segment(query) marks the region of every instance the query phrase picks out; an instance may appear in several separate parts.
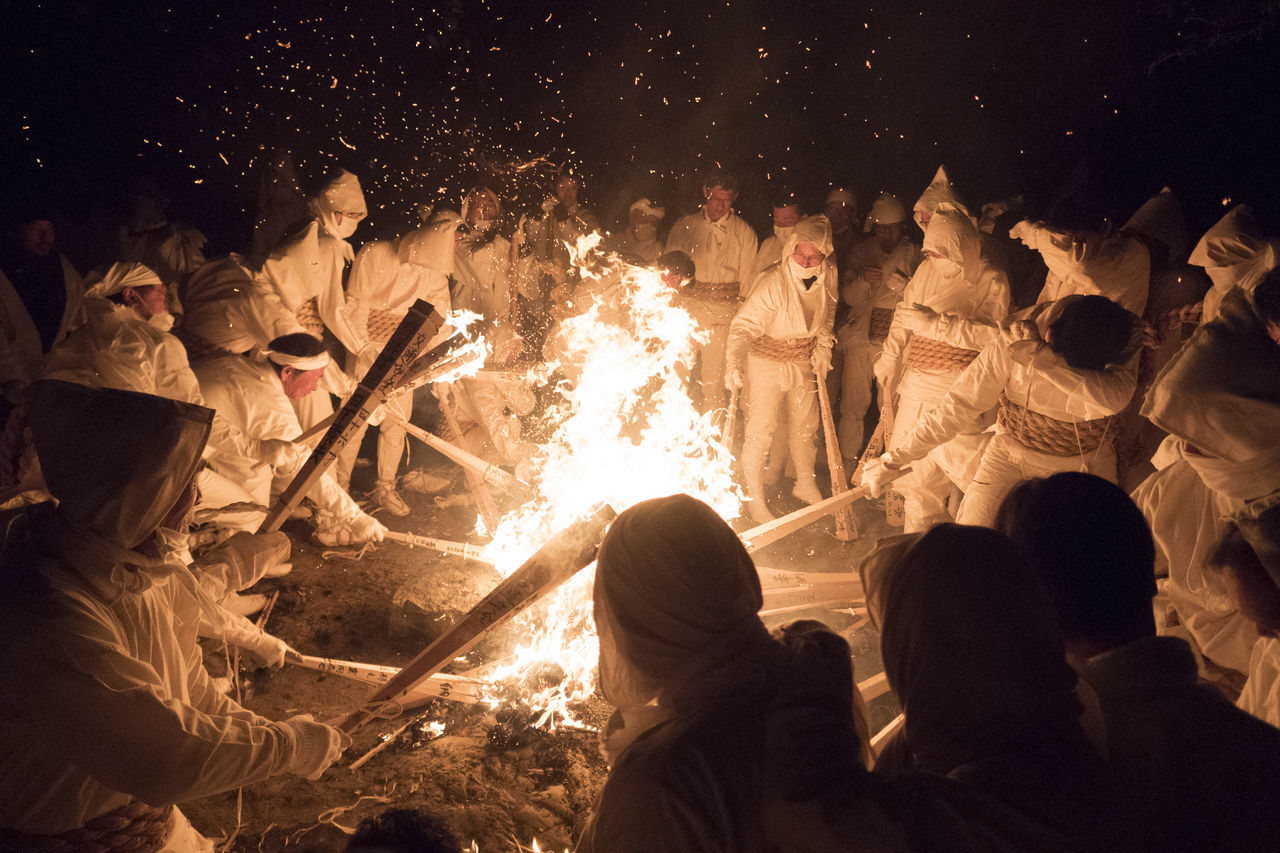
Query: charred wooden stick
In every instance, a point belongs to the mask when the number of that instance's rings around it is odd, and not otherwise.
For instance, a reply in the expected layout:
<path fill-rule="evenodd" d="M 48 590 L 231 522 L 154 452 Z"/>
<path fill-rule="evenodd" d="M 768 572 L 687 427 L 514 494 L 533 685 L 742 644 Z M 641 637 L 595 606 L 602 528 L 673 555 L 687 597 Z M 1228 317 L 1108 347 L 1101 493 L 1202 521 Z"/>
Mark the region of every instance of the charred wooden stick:
<path fill-rule="evenodd" d="M 416 300 L 356 389 L 337 414 L 325 435 L 297 474 L 280 496 L 259 529 L 259 533 L 276 531 L 314 485 L 385 397 L 386 393 L 400 381 L 431 338 L 443 323 L 443 319 L 430 304 L 422 300 Z"/>
<path fill-rule="evenodd" d="M 819 405 L 827 453 L 831 484 L 833 496 L 841 494 L 847 490 L 848 486 L 839 447 L 829 398 L 824 377 L 816 376 Z M 843 541 L 850 541 L 858 536 L 856 521 L 850 504 L 845 504 L 833 511 L 836 523 L 836 537 Z"/>
<path fill-rule="evenodd" d="M 810 587 L 803 587 L 791 589 L 770 590 L 764 593 L 762 608 L 759 612 L 759 616 L 769 616 L 801 610 L 818 608 L 848 609 L 865 613 L 865 601 L 862 596 L 860 584 L 850 584 L 846 586 L 836 585 L 823 585 L 834 587 L 828 590 Z"/>
<path fill-rule="evenodd" d="M 532 500 L 538 493 L 532 486 L 520 480 L 512 474 L 413 424 L 403 421 L 399 421 L 407 433 L 436 450 L 463 468 L 476 474 L 486 482 L 522 501 Z"/>
<path fill-rule="evenodd" d="M 404 544 L 410 547 L 424 547 L 444 554 L 458 556 L 477 562 L 493 565 L 492 561 L 485 559 L 483 555 L 483 547 L 469 543 L 428 537 L 394 531 L 387 531 L 386 539 Z"/>
<path fill-rule="evenodd" d="M 869 497 L 865 488 L 859 487 L 846 491 L 813 505 L 804 507 L 794 512 L 738 534 L 748 551 L 755 551 L 781 539 L 813 523 L 833 510 L 857 500 Z M 904 467 L 896 472 L 891 482 L 910 472 L 911 467 Z"/>
<path fill-rule="evenodd" d="M 488 683 L 468 675 L 435 674 L 422 681 L 401 701 L 405 708 L 431 699 L 442 698 L 474 704 L 485 701 L 485 693 L 491 688 Z M 291 650 L 285 656 L 286 662 L 308 669 L 379 686 L 384 685 L 401 672 L 401 668 L 389 666 L 306 655 Z"/>
<path fill-rule="evenodd" d="M 878 757 L 890 741 L 905 725 L 905 714 L 900 714 L 879 732 L 872 737 L 870 743 L 870 749 L 874 757 Z"/>
<path fill-rule="evenodd" d="M 421 683 L 438 672 L 450 661 L 469 650 L 484 637 L 570 578 L 593 561 L 606 528 L 617 514 L 609 506 L 603 505 L 592 515 L 555 535 L 525 563 L 491 592 L 366 701 L 362 707 L 350 713 L 339 726 L 349 734 L 371 720 L 386 703 L 401 702 Z"/>

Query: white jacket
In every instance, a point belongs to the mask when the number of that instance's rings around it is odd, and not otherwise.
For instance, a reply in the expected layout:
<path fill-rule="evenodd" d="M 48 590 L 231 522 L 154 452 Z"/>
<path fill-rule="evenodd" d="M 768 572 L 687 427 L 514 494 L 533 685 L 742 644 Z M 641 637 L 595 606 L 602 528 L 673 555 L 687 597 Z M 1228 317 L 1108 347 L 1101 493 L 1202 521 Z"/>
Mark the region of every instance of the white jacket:
<path fill-rule="evenodd" d="M 251 438 L 294 440 L 303 432 L 291 402 L 284 392 L 279 379 L 269 364 L 238 356 L 226 355 L 200 362 L 194 368 L 207 404 L 228 421 L 234 429 Z M 265 507 L 271 504 L 272 469 L 268 466 L 256 467 L 258 459 L 246 454 L 237 443 L 221 440 L 215 443 L 218 436 L 210 436 L 212 451 L 208 456 L 209 466 L 217 473 L 240 485 Z M 358 507 L 327 470 L 321 477 L 308 495 L 320 508 L 333 513 L 339 521 L 348 521 L 361 515 Z"/>
<path fill-rule="evenodd" d="M 839 332 L 842 342 L 866 344 L 870 342 L 869 335 L 872 308 L 892 310 L 899 304 L 905 291 L 905 287 L 915 273 L 923 259 L 920 247 L 904 238 L 892 252 L 886 254 L 881 250 L 875 237 L 871 236 L 854 245 L 849 256 L 849 278 L 841 285 L 841 299 L 852 309 L 848 322 Z M 868 267 L 878 267 L 883 271 L 879 284 L 873 284 L 864 277 Z"/>
<path fill-rule="evenodd" d="M 754 365 L 769 367 L 782 387 L 795 388 L 813 380 L 813 372 L 809 364 L 775 362 L 750 353 L 751 342 L 763 335 L 782 341 L 815 337 L 815 350 L 824 351 L 828 365 L 834 340 L 832 331 L 837 276 L 834 264 L 829 261 L 823 263 L 819 277 L 808 290 L 794 276 L 786 261 L 773 265 L 761 274 L 754 291 L 730 323 L 727 362 L 730 370 L 742 370 L 748 359 Z"/>
<path fill-rule="evenodd" d="M 41 359 L 44 353 L 40 337 L 21 299 L 6 275 L 0 270 L 0 384 L 15 380 L 25 384 L 39 376 Z M 60 256 L 66 293 L 66 302 L 60 327 L 54 340 L 55 345 L 83 321 L 82 301 L 85 293 L 84 282 L 65 257 Z"/>
<path fill-rule="evenodd" d="M 756 234 L 745 221 L 732 212 L 715 222 L 710 221 L 702 209 L 677 221 L 668 236 L 666 251 L 683 251 L 691 257 L 695 266 L 695 280 L 702 282 L 738 282 L 740 296 L 744 296 L 752 289 L 758 245 Z M 707 309 L 717 322 L 727 323 L 733 318 L 734 306 L 716 306 Z"/>
<path fill-rule="evenodd" d="M 1051 229 L 1042 223 L 1022 222 L 1012 230 L 1029 248 L 1039 252 L 1048 268 L 1046 281 L 1037 302 L 1055 301 L 1069 295 L 1102 295 L 1116 302 L 1135 315 L 1142 316 L 1147 300 L 1150 282 L 1150 262 L 1147 250 L 1138 240 L 1125 236 L 1076 235 Z"/>

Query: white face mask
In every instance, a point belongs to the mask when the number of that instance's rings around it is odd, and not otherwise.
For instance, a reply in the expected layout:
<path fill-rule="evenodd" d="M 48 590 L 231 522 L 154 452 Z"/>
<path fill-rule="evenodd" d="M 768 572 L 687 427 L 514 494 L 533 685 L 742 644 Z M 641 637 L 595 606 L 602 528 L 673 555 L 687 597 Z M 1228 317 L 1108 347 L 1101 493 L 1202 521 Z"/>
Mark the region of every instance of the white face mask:
<path fill-rule="evenodd" d="M 956 278 L 962 275 L 964 270 L 962 265 L 949 259 L 943 258 L 933 258 L 934 264 L 943 278 L 952 279 Z"/>
<path fill-rule="evenodd" d="M 781 241 L 785 241 L 794 231 L 796 226 L 781 226 L 775 225 L 773 229 L 776 237 Z"/>
<path fill-rule="evenodd" d="M 656 224 L 637 224 L 632 227 L 632 232 L 636 241 L 643 243 L 650 242 L 656 239 L 658 230 Z"/>
<path fill-rule="evenodd" d="M 357 228 L 359 220 L 344 215 L 338 223 L 336 214 L 330 214 L 327 220 L 329 226 L 332 234 L 340 239 L 346 240 L 352 236 Z"/>
<path fill-rule="evenodd" d="M 1210 267 L 1205 269 L 1206 273 L 1212 281 L 1214 289 L 1220 292 L 1225 292 L 1231 288 L 1237 281 L 1239 277 L 1237 270 L 1233 267 Z"/>
<path fill-rule="evenodd" d="M 788 262 L 791 272 L 798 280 L 802 281 L 805 279 L 818 276 L 822 269 L 821 263 L 813 267 L 809 268 L 804 267 L 795 261 L 794 257 L 789 257 Z"/>
<path fill-rule="evenodd" d="M 163 332 L 169 332 L 173 327 L 175 320 L 174 316 L 170 313 L 166 311 L 152 315 L 147 321 L 148 325 Z"/>

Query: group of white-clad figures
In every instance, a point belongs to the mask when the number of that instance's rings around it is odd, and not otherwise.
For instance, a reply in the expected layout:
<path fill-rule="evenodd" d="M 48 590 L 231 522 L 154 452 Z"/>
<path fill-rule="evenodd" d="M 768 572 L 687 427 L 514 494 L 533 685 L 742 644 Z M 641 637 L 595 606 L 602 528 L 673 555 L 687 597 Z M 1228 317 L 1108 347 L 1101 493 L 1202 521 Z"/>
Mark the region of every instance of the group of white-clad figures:
<path fill-rule="evenodd" d="M 645 197 L 630 205 L 627 230 L 605 245 L 627 262 L 658 267 L 702 331 L 690 392 L 706 412 L 739 402 L 745 417 L 740 466 L 752 521 L 772 519 L 768 488 L 790 467 L 795 499 L 818 503 L 819 382 L 833 391 L 839 428 L 826 437 L 860 485 L 877 498 L 893 481 L 908 534 L 947 521 L 993 527 L 1003 499 L 1021 480 L 1084 471 L 1129 487 L 1156 540 L 1159 628 L 1189 640 L 1202 669 L 1258 718 L 1280 725 L 1280 720 L 1280 391 L 1280 272 L 1273 273 L 1277 245 L 1244 206 L 1233 208 L 1193 246 L 1173 192 L 1161 190 L 1117 231 L 1087 225 L 1087 212 L 1064 206 L 1045 221 L 1010 220 L 1004 203 L 971 215 L 941 168 L 912 209 L 882 193 L 858 230 L 852 193 L 834 189 L 820 213 L 803 217 L 794 196 L 775 200 L 773 234 L 762 242 L 733 208 L 738 185 L 723 171 L 703 179 L 703 204 L 658 239 L 664 208 Z M 92 505 L 96 536 L 152 525 L 144 500 L 103 492 L 113 460 L 157 462 L 118 424 L 95 424 L 121 442 L 67 452 L 76 424 L 51 422 L 45 410 L 75 411 L 76 397 L 59 383 L 140 392 L 213 409 L 207 443 L 190 465 L 199 489 L 194 508 L 216 517 L 223 533 L 256 531 L 268 507 L 312 451 L 297 438 L 324 420 L 370 366 L 415 300 L 427 300 L 444 316 L 462 310 L 478 315 L 495 366 L 538 358 L 548 326 L 570 308 L 576 277 L 567 248 L 600 224 L 578 201 L 578 180 L 561 173 L 542 212 L 508 239 L 498 233 L 502 199 L 487 185 L 468 191 L 458 212 L 439 210 L 398 240 L 348 243 L 368 209 L 357 176 L 337 170 L 301 196 L 264 194 L 252 255 L 205 261 L 200 233 L 167 220 L 163 204 L 143 205 L 121 235 L 119 260 L 85 285 L 56 247 L 49 218 L 27 213 L 11 231 L 0 283 L 0 379 L 9 407 L 0 456 L 10 507 L 56 495 L 70 513 Z M 520 420 L 536 406 L 535 394 L 510 371 L 493 370 L 435 387 L 448 440 L 499 465 L 518 466 L 534 452 Z M 232 640 L 278 663 L 288 647 L 231 613 L 256 606 L 233 595 L 265 575 L 287 571 L 287 542 L 232 537 L 199 575 L 200 633 Z M 379 430 L 372 499 L 381 512 L 409 514 L 399 488 L 443 489 L 422 471 L 401 475 L 413 405 L 411 390 L 389 397 L 370 420 Z M 380 541 L 388 530 L 348 494 L 360 435 L 310 492 L 317 538 L 326 545 Z M 333 729 L 293 724 L 295 772 L 320 772 L 342 748 Z M 1007 273 L 1015 250 L 1036 253 L 1047 271 L 1039 294 L 1016 306 Z M 152 487 L 163 494 L 183 472 L 158 464 Z M 191 562 L 185 528 L 164 544 L 183 562 Z M 179 436 L 154 436 L 154 451 L 180 457 Z M 480 512 L 485 512 L 483 482 L 467 473 Z M 878 406 L 881 426 L 868 438 L 863 419 Z M 172 283 L 181 293 L 181 323 L 174 332 Z M 912 218 L 924 234 L 921 246 L 907 238 Z M 41 438 L 58 459 L 42 464 Z M 428 348 L 454 332 L 446 322 Z"/>

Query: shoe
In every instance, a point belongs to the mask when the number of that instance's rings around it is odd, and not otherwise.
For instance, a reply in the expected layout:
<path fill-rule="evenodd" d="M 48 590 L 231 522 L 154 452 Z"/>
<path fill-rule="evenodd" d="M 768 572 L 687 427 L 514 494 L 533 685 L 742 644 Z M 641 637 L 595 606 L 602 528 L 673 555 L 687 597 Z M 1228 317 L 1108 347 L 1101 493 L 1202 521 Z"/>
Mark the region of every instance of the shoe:
<path fill-rule="evenodd" d="M 229 677 L 223 676 L 217 676 L 210 679 L 213 687 L 218 694 L 230 695 L 233 685 L 232 681 Z"/>
<path fill-rule="evenodd" d="M 290 573 L 293 567 L 291 563 L 287 561 L 283 561 L 269 567 L 263 574 L 263 578 L 277 578 L 282 577 Z"/>
<path fill-rule="evenodd" d="M 757 524 L 765 524 L 775 519 L 775 517 L 768 508 L 763 499 L 749 499 L 746 504 L 746 508 L 748 517 Z"/>
<path fill-rule="evenodd" d="M 230 612 L 240 616 L 249 617 L 261 611 L 267 603 L 267 596 L 262 594 L 230 594 L 223 599 L 221 603 L 222 607 Z"/>
<path fill-rule="evenodd" d="M 807 504 L 815 504 L 825 499 L 816 485 L 816 480 L 810 478 L 797 480 L 792 490 L 792 495 Z"/>
<path fill-rule="evenodd" d="M 401 479 L 401 485 L 411 491 L 423 494 L 436 494 L 447 491 L 452 485 L 452 480 L 431 474 L 421 469 L 416 469 L 406 473 Z"/>
<path fill-rule="evenodd" d="M 401 497 L 396 490 L 394 480 L 378 480 L 372 494 L 372 498 L 377 505 L 397 517 L 403 517 L 409 515 L 410 507 Z"/>

